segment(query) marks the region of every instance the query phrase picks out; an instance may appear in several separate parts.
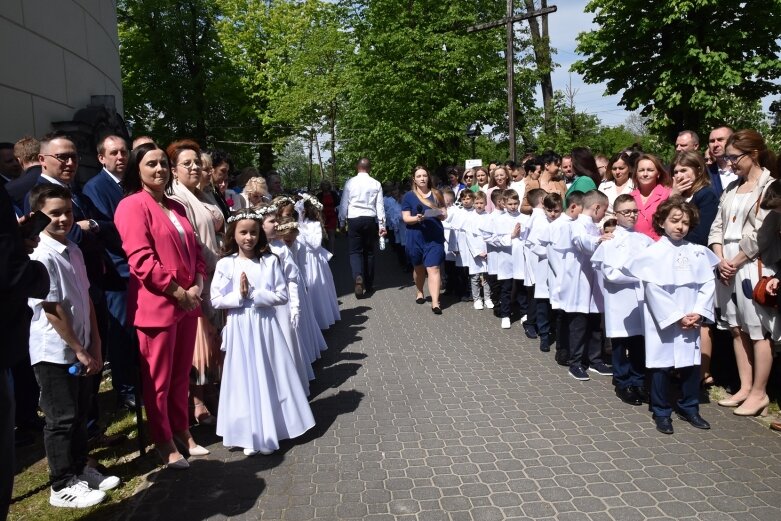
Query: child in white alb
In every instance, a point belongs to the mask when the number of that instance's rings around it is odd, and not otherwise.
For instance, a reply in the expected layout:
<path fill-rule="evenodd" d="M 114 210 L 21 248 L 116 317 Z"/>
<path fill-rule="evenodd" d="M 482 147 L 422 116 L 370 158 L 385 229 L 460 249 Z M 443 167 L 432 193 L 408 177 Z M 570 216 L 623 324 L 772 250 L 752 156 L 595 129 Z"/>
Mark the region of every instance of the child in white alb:
<path fill-rule="evenodd" d="M 583 210 L 577 218 L 571 222 L 568 228 L 569 236 L 563 232 L 555 248 L 564 254 L 563 272 L 559 296 L 566 326 L 569 335 L 570 365 L 569 374 L 575 379 L 584 381 L 589 379 L 587 370 L 606 376 L 612 375 L 612 369 L 602 361 L 602 351 L 603 337 L 600 318 L 605 306 L 595 272 L 591 264 L 591 257 L 601 242 L 611 239 L 613 235 L 601 234 L 597 224 L 603 218 L 608 206 L 608 197 L 597 190 L 592 190 L 583 195 Z"/>
<path fill-rule="evenodd" d="M 262 216 L 252 211 L 241 211 L 228 219 L 226 234 L 225 256 L 218 261 L 211 287 L 211 300 L 215 308 L 227 310 L 227 317 L 223 333 L 223 349 L 226 353 L 217 422 L 217 431 L 226 446 L 244 448 L 244 455 L 270 454 L 279 448 L 279 440 L 298 437 L 314 426 L 315 422 L 289 346 L 289 317 L 286 307 L 288 300 L 288 282 L 279 257 L 272 253 L 261 225 Z"/>
<path fill-rule="evenodd" d="M 699 216 L 695 206 L 678 197 L 673 197 L 659 205 L 653 219 L 654 230 L 663 237 L 629 261 L 625 268 L 625 273 L 642 281 L 644 296 L 644 322 L 646 366 L 651 375 L 650 406 L 657 430 L 665 434 L 673 434 L 672 407 L 669 402 L 670 373 L 675 369 L 679 377 L 681 392 L 676 405 L 679 418 L 700 429 L 709 429 L 710 425 L 699 414 L 700 371 L 701 355 L 699 347 L 702 319 L 714 320 L 715 268 L 719 261 L 715 254 L 703 246 L 687 242 L 684 238 L 690 229 L 696 226 Z M 665 269 L 660 269 L 660 259 L 664 260 Z"/>
<path fill-rule="evenodd" d="M 627 404 L 638 406 L 649 399 L 645 388 L 645 362 L 642 288 L 638 280 L 628 276 L 622 271 L 631 258 L 643 251 L 654 242 L 646 235 L 633 231 L 638 215 L 637 203 L 630 194 L 621 194 L 614 201 L 613 208 L 617 223 L 612 240 L 601 243 L 592 257 L 591 262 L 599 276 L 604 298 L 604 319 L 606 336 L 611 339 L 613 379 L 616 395 Z"/>
<path fill-rule="evenodd" d="M 485 308 L 493 309 L 494 305 L 491 298 L 491 292 L 487 277 L 487 246 L 480 229 L 485 226 L 490 216 L 485 210 L 487 198 L 484 192 L 476 192 L 474 196 L 474 211 L 471 219 L 467 221 L 464 227 L 464 231 L 467 237 L 467 246 L 470 258 L 470 283 L 474 309 L 481 310 Z"/>

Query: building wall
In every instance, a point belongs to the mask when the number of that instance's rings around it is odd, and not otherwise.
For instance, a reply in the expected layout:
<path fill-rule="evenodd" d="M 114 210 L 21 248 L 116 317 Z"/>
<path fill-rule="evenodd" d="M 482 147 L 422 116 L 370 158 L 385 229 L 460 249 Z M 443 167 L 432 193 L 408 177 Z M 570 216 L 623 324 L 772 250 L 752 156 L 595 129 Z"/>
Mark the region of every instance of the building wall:
<path fill-rule="evenodd" d="M 40 136 L 52 130 L 51 122 L 71 120 L 76 111 L 88 105 L 92 95 L 114 95 L 117 112 L 123 114 L 121 76 L 115 0 L 0 0 L 0 140 L 13 142 L 23 135 Z"/>

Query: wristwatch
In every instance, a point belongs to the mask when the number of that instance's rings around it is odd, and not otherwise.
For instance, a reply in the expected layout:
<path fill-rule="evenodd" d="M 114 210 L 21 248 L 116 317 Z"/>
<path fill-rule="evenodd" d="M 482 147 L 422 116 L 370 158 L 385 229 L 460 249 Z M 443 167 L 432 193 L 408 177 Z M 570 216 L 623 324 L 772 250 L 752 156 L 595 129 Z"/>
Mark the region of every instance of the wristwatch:
<path fill-rule="evenodd" d="M 100 229 L 100 227 L 98 223 L 93 219 L 88 219 L 89 227 L 90 232 L 95 233 L 99 233 Z"/>

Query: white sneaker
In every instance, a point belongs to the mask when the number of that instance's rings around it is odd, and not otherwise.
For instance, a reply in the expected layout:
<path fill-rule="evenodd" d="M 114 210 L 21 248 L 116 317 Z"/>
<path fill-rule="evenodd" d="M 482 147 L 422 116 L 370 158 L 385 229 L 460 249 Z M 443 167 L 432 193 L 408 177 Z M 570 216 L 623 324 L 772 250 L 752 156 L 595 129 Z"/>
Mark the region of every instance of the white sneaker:
<path fill-rule="evenodd" d="M 74 476 L 70 481 L 67 486 L 59 491 L 55 491 L 51 488 L 49 504 L 56 507 L 77 508 L 86 508 L 91 507 L 100 503 L 105 499 L 106 495 L 103 491 L 90 489 L 88 483 Z"/>
<path fill-rule="evenodd" d="M 475 300 L 473 305 L 475 310 L 480 310 L 484 309 L 483 301 L 481 300 Z"/>
<path fill-rule="evenodd" d="M 504 329 L 510 329 L 511 327 L 511 321 L 509 317 L 503 317 L 501 321 L 501 328 Z"/>
<path fill-rule="evenodd" d="M 494 307 L 494 303 L 489 299 L 485 299 L 485 308 L 489 309 L 493 309 Z"/>
<path fill-rule="evenodd" d="M 116 476 L 104 476 L 101 472 L 94 468 L 86 465 L 83 472 L 79 477 L 79 479 L 87 483 L 91 489 L 104 491 L 113 489 L 119 485 L 120 479 Z"/>

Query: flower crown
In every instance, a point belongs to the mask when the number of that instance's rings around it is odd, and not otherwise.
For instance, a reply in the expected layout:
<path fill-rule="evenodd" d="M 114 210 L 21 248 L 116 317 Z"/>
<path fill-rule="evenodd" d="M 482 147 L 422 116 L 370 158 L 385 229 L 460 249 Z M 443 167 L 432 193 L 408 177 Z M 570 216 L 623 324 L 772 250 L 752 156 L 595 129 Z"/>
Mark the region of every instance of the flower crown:
<path fill-rule="evenodd" d="M 295 204 L 295 201 L 289 197 L 285 196 L 283 196 L 272 202 L 277 208 L 289 204 Z"/>
<path fill-rule="evenodd" d="M 258 214 L 262 218 L 272 214 L 276 214 L 278 210 L 276 206 L 272 205 L 268 206 L 266 206 L 258 208 L 254 210 L 256 214 Z"/>
<path fill-rule="evenodd" d="M 278 232 L 282 232 L 296 229 L 297 231 L 298 227 L 298 223 L 294 221 L 290 222 L 276 225 L 275 230 Z"/>
<path fill-rule="evenodd" d="M 302 193 L 301 197 L 304 202 L 308 202 L 318 210 L 322 210 L 323 206 L 321 202 L 314 196 L 311 195 L 307 193 Z"/>
<path fill-rule="evenodd" d="M 230 223 L 248 219 L 253 220 L 262 220 L 263 216 L 258 212 L 252 211 L 248 211 L 244 210 L 237 213 L 227 218 L 227 222 Z"/>

